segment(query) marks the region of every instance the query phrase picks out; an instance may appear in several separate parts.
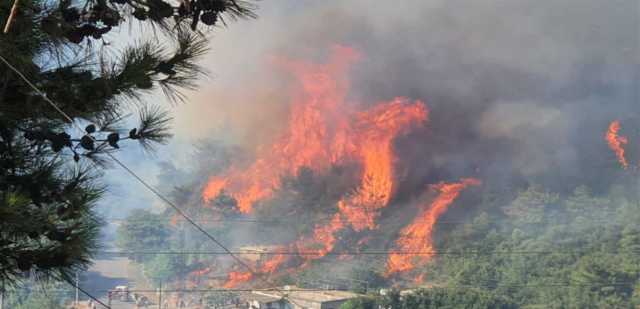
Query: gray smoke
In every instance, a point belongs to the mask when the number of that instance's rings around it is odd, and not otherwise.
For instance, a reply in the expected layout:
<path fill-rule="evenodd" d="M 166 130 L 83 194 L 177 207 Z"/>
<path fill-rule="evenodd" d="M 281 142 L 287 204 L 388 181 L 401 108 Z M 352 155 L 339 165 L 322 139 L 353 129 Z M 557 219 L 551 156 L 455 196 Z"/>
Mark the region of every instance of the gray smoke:
<path fill-rule="evenodd" d="M 483 181 L 482 190 L 514 193 L 515 189 L 537 183 L 554 192 L 569 192 L 579 185 L 587 185 L 595 192 L 607 190 L 624 173 L 603 138 L 610 120 L 621 119 L 624 133 L 630 137 L 629 160 L 636 165 L 640 158 L 640 122 L 640 104 L 637 99 L 640 41 L 637 0 L 525 0 L 519 1 L 485 0 L 338 1 L 283 0 L 260 3 L 259 20 L 235 22 L 215 34 L 211 56 L 205 61 L 213 76 L 198 92 L 190 95 L 191 102 L 176 108 L 176 138 L 183 144 L 200 138 L 222 141 L 184 160 L 193 179 L 182 187 L 191 188 L 181 205 L 202 209 L 200 187 L 210 175 L 219 173 L 233 161 L 250 158 L 255 145 L 268 142 L 286 123 L 290 76 L 268 64 L 273 55 L 324 63 L 333 44 L 350 46 L 361 52 L 364 57 L 352 67 L 350 101 L 364 106 L 401 95 L 425 101 L 431 110 L 431 119 L 425 128 L 412 132 L 396 141 L 397 164 L 400 183 L 393 205 L 383 210 L 381 229 L 373 234 L 371 243 L 379 243 L 382 248 L 390 247 L 396 232 L 410 220 L 427 185 L 443 181 L 455 181 L 462 177 L 477 177 Z M 302 235 L 310 235 L 315 222 L 309 221 L 307 232 L 294 230 L 291 225 L 234 223 L 233 230 L 218 231 L 234 248 L 246 245 L 290 243 Z M 269 220 L 268 213 L 283 214 L 302 206 L 283 189 L 254 217 Z M 335 207 L 335 197 L 309 200 L 307 211 L 326 213 Z M 302 189 L 324 188 L 323 183 L 340 184 L 338 175 L 321 175 Z M 165 182 L 172 182 L 185 175 L 170 166 Z M 343 244 L 353 244 L 361 235 L 345 234 Z M 208 242 L 194 232 L 188 236 L 194 244 Z M 185 147 L 173 147 L 172 152 L 184 158 Z M 343 264 L 346 269 L 356 265 L 355 261 Z M 452 213 L 465 211 L 465 207 L 457 207 Z"/>
<path fill-rule="evenodd" d="M 365 56 L 353 67 L 351 101 L 371 104 L 398 96 L 405 96 L 426 101 L 433 113 L 427 129 L 398 141 L 398 150 L 406 169 L 408 187 L 422 187 L 425 183 L 467 176 L 482 176 L 505 181 L 542 182 L 559 190 L 570 189 L 581 181 L 596 188 L 616 177 L 619 168 L 603 140 L 604 131 L 611 120 L 621 118 L 624 131 L 630 135 L 637 129 L 640 106 L 637 99 L 639 41 L 637 0 L 604 1 L 600 0 L 518 1 L 368 1 L 292 1 L 262 2 L 259 20 L 232 24 L 215 38 L 211 70 L 216 73 L 212 82 L 197 97 L 178 120 L 193 123 L 237 124 L 233 133 L 240 140 L 254 145 L 256 133 L 277 132 L 277 126 L 268 120 L 286 118 L 286 90 L 281 82 L 284 77 L 267 64 L 270 56 L 277 55 L 323 62 L 333 44 L 352 46 Z M 202 136 L 206 129 L 200 127 L 197 132 L 187 131 L 187 135 Z"/>

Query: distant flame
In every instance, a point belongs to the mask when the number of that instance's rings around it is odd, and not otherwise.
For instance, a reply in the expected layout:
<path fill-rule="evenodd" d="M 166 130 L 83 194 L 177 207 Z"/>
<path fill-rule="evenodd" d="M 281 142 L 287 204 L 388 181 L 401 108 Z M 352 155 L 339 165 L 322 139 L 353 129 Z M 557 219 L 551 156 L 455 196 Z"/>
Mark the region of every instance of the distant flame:
<path fill-rule="evenodd" d="M 193 271 L 190 274 L 189 272 L 189 276 L 202 276 L 211 272 L 212 269 L 210 267 L 206 267 L 208 268 L 205 268 Z"/>
<path fill-rule="evenodd" d="M 244 283 L 249 281 L 253 278 L 253 274 L 249 271 L 245 272 L 232 271 L 228 273 L 228 278 L 227 282 L 223 285 L 223 288 L 234 288 Z"/>
<path fill-rule="evenodd" d="M 396 243 L 396 253 L 389 254 L 387 261 L 387 276 L 397 273 L 409 271 L 420 265 L 427 263 L 433 256 L 434 249 L 432 235 L 434 226 L 439 217 L 446 212 L 447 208 L 452 204 L 459 195 L 462 190 L 469 186 L 477 186 L 481 184 L 479 180 L 471 178 L 466 178 L 457 183 L 440 183 L 431 187 L 440 192 L 433 202 L 418 215 L 411 224 L 402 229 Z M 423 280 L 423 276 L 415 279 Z"/>
<path fill-rule="evenodd" d="M 277 255 L 263 263 L 262 267 L 260 268 L 260 272 L 264 273 L 268 273 L 271 274 L 276 272 L 280 266 L 281 265 L 287 261 L 287 257 L 283 254 L 279 254 Z"/>
<path fill-rule="evenodd" d="M 624 147 L 628 142 L 627 138 L 619 135 L 619 131 L 621 127 L 619 121 L 615 119 L 609 126 L 605 138 L 608 143 L 609 147 L 613 150 L 617 158 L 620 163 L 625 169 L 628 167 L 628 163 L 625 157 L 625 151 Z"/>

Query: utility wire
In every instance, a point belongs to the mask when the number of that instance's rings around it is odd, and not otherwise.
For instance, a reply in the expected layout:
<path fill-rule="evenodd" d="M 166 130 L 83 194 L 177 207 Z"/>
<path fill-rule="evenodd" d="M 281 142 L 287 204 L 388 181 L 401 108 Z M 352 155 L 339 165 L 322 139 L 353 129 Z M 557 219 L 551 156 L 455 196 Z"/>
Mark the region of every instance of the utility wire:
<path fill-rule="evenodd" d="M 617 286 L 632 286 L 638 283 L 633 281 L 625 282 L 616 282 L 596 284 L 588 284 L 566 283 L 559 282 L 555 283 L 531 284 L 490 284 L 490 280 L 483 284 L 473 284 L 435 285 L 429 286 L 434 288 L 451 289 L 487 288 L 497 288 L 514 287 L 529 288 L 552 287 L 583 287 L 587 288 Z M 162 293 L 224 293 L 257 292 L 278 292 L 278 290 L 270 289 L 172 289 L 164 290 L 163 288 Z M 327 289 L 313 288 L 305 289 L 301 288 L 299 289 L 288 289 L 287 292 L 345 292 L 345 290 L 337 289 Z M 158 290 L 139 289 L 127 290 L 132 293 L 154 293 Z M 68 290 L 51 290 L 44 291 L 55 293 L 68 293 L 72 291 Z M 92 290 L 93 292 L 100 293 L 108 292 L 111 290 Z M 16 290 L 14 291 L 5 291 L 5 293 L 20 293 Z"/>
<path fill-rule="evenodd" d="M 558 254 L 582 254 L 594 251 L 589 250 L 575 251 L 577 250 L 567 251 L 557 250 L 535 251 L 485 251 L 481 250 L 467 251 L 395 251 L 391 250 L 371 251 L 334 251 L 323 254 L 311 251 L 256 251 L 249 250 L 245 251 L 230 251 L 235 255 L 290 255 L 309 256 L 332 255 L 336 256 L 345 255 L 357 256 L 362 255 L 452 255 L 517 255 Z M 100 254 L 117 255 L 135 255 L 137 254 L 144 255 L 226 255 L 230 253 L 219 251 L 99 251 Z M 632 250 L 628 251 L 610 251 L 605 253 L 614 254 L 632 254 L 636 255 L 640 254 L 639 250 Z"/>
<path fill-rule="evenodd" d="M 152 186 L 148 183 L 112 154 L 106 151 L 106 155 L 110 157 L 113 161 L 133 177 L 146 188 L 172 208 L 188 222 L 210 239 L 214 243 L 224 250 L 224 254 L 231 256 L 238 263 L 249 271 L 253 277 L 258 278 L 268 284 L 271 283 L 258 274 L 251 266 L 246 263 L 214 237 L 206 231 L 177 206 Z M 17 69 L 12 65 L 0 54 L 0 60 L 4 63 L 17 74 L 37 93 L 59 113 L 69 121 L 75 127 L 82 132 L 84 132 L 80 126 L 69 116 L 64 111 L 59 108 L 57 104 L 47 97 L 47 95 L 38 88 Z M 82 291 L 91 298 L 95 300 L 106 308 L 111 308 L 68 280 L 63 280 Z M 292 302 L 294 302 L 288 298 L 286 293 L 275 288 L 274 291 L 283 294 L 283 298 L 287 299 Z M 299 255 L 303 252 L 290 253 Z M 93 140 L 95 141 L 95 137 L 89 136 Z M 361 252 L 357 255 L 365 254 Z M 423 253 L 425 254 L 434 254 L 433 253 Z M 283 253 L 274 253 L 277 254 L 285 254 Z M 317 253 L 313 255 L 319 255 Z"/>
<path fill-rule="evenodd" d="M 75 124 L 71 118 L 67 115 L 40 90 L 31 82 L 16 68 L 12 65 L 0 54 L 0 60 L 3 62 L 20 77 L 35 91 L 44 99 L 48 102 L 59 112 L 72 123 Z M 106 308 L 110 309 L 111 307 L 108 306 L 95 297 L 84 290 L 71 281 L 64 278 L 56 278 L 66 282 L 81 291 L 89 297 L 102 305 Z M 82 131 L 77 124 L 75 125 Z"/>
<path fill-rule="evenodd" d="M 148 183 L 122 162 L 109 152 L 105 153 L 117 164 L 133 177 L 146 188 L 171 207 L 181 216 L 198 230 L 204 234 L 213 242 L 221 248 L 239 264 L 252 274 L 252 276 L 270 285 L 271 283 L 267 280 L 258 275 L 258 274 L 253 268 L 238 257 L 213 236 L 206 231 L 177 206 L 152 186 Z M 80 131 L 85 132 L 82 128 L 54 102 L 42 91 L 36 86 L 16 68 L 1 55 L 0 56 L 0 60 L 6 64 L 13 71 L 50 105 Z M 95 138 L 91 135 L 87 135 L 95 142 Z M 286 298 L 286 293 L 281 293 L 285 296 L 282 296 Z"/>
<path fill-rule="evenodd" d="M 293 220 L 275 220 L 253 219 L 238 219 L 230 218 L 228 219 L 198 219 L 193 221 L 200 223 L 232 222 L 237 223 L 254 223 L 289 224 L 299 221 Z M 150 219 L 146 220 L 140 219 L 114 218 L 106 218 L 105 221 L 114 222 L 168 222 L 173 220 L 171 218 L 161 219 Z M 469 224 L 474 223 L 469 221 L 436 221 L 437 224 Z M 590 222 L 613 223 L 622 223 L 610 220 L 598 219 L 590 219 L 586 218 L 586 220 Z M 321 218 L 323 219 L 313 221 L 314 223 L 323 222 L 330 222 L 332 218 Z M 410 222 L 429 222 L 432 220 L 413 220 Z M 485 221 L 491 223 L 499 223 L 504 222 L 497 220 Z M 366 220 L 354 220 L 348 222 L 369 222 Z M 179 223 L 187 220 L 177 220 Z M 565 222 L 558 222 L 561 223 L 570 223 L 570 221 Z M 557 221 L 553 221 L 550 223 L 558 223 Z"/>
<path fill-rule="evenodd" d="M 162 292 L 175 293 L 205 293 L 210 292 L 214 293 L 235 292 L 278 292 L 278 290 L 272 289 L 228 289 L 219 288 L 215 289 L 163 289 Z M 294 289 L 287 289 L 286 292 L 320 292 L 343 291 L 345 290 L 330 289 L 308 288 L 310 289 L 302 288 L 298 288 Z M 148 289 L 128 289 L 127 291 L 131 293 L 153 293 L 158 292 L 158 290 Z M 70 290 L 65 290 L 61 289 L 55 290 L 44 290 L 47 292 L 62 293 L 66 293 L 73 292 Z M 99 290 L 92 290 L 92 292 L 99 293 L 105 293 L 113 290 L 97 289 Z M 16 290 L 14 291 L 8 291 L 5 293 L 20 293 Z"/>
<path fill-rule="evenodd" d="M 67 283 L 73 287 L 77 289 L 90 298 L 103 306 L 108 309 L 111 309 L 111 307 L 104 303 L 100 300 L 82 288 L 78 285 L 77 286 L 74 282 L 63 277 L 59 277 L 54 275 L 55 278 L 61 281 L 63 281 Z"/>

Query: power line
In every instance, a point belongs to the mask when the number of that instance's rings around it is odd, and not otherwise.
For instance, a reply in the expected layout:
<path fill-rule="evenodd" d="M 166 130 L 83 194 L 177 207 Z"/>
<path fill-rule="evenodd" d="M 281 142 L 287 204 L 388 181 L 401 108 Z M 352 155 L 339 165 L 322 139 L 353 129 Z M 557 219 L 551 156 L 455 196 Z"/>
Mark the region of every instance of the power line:
<path fill-rule="evenodd" d="M 254 277 L 258 277 L 255 270 L 241 259 L 235 255 L 219 241 L 200 226 L 183 211 L 166 197 L 148 183 L 122 162 L 109 152 L 105 153 L 117 164 L 133 177 L 146 188 L 171 207 L 181 216 L 198 230 L 207 236 L 212 241 L 221 248 L 237 262 L 251 273 Z M 59 113 L 81 132 L 84 132 L 82 128 L 54 102 L 42 91 L 37 87 L 16 68 L 12 65 L 0 54 L 0 60 L 5 63 L 8 67 L 21 77 L 27 84 Z M 259 279 L 268 284 L 270 284 L 270 282 L 260 276 Z M 96 142 L 95 138 L 90 135 L 86 135 L 95 142 Z M 285 296 L 282 296 L 286 298 L 286 293 L 281 293 Z"/>
<path fill-rule="evenodd" d="M 488 280 L 483 284 L 470 284 L 438 285 L 427 286 L 430 288 L 455 289 L 484 288 L 501 288 L 512 287 L 529 288 L 552 287 L 583 287 L 588 288 L 599 287 L 622 286 L 633 286 L 638 283 L 634 281 L 624 282 L 617 282 L 593 284 L 561 283 L 563 282 L 534 284 L 491 284 Z M 164 290 L 163 288 L 162 293 L 231 293 L 254 292 L 277 292 L 280 290 L 270 289 L 172 289 Z M 325 289 L 301 288 L 299 289 L 287 289 L 286 292 L 343 292 L 346 290 L 336 289 Z M 127 292 L 136 293 L 156 293 L 158 290 L 142 289 L 131 289 Z M 72 291 L 68 290 L 52 290 L 45 289 L 46 292 L 59 293 L 68 293 Z M 113 290 L 92 290 L 92 292 L 99 293 L 106 293 Z M 19 293 L 18 289 L 13 291 L 5 291 L 5 293 Z"/>
<path fill-rule="evenodd" d="M 72 119 L 67 115 L 41 91 L 32 83 L 17 69 L 12 65 L 0 54 L 0 60 L 3 62 L 20 77 L 35 91 L 44 99 L 52 105 L 52 106 L 72 123 L 74 123 Z M 81 291 L 86 295 L 100 304 L 106 308 L 111 309 L 111 307 L 105 304 L 95 297 L 69 280 L 65 278 L 58 278 L 56 279 L 64 281 Z M 76 125 L 77 126 L 81 131 L 83 130 Z"/>
<path fill-rule="evenodd" d="M 237 223 L 254 223 L 289 224 L 299 221 L 293 220 L 276 220 L 254 219 L 239 219 L 230 218 L 226 219 L 199 219 L 193 221 L 203 223 L 230 222 Z M 161 219 L 138 219 L 116 218 L 106 218 L 105 221 L 114 222 L 166 222 L 175 221 L 182 222 L 187 220 L 172 220 L 171 218 Z M 474 222 L 468 221 L 434 221 L 438 224 L 449 224 L 453 225 L 460 224 L 471 224 Z M 609 220 L 584 218 L 590 222 L 613 223 L 622 223 Z M 332 218 L 323 218 L 319 220 L 315 220 L 314 223 L 323 222 L 330 222 Z M 504 221 L 496 220 L 484 221 L 490 223 L 500 223 Z M 413 220 L 410 222 L 430 222 L 430 220 Z M 352 220 L 351 222 L 369 222 L 366 220 Z M 554 221 L 549 223 L 558 223 Z"/>
<path fill-rule="evenodd" d="M 68 278 L 54 276 L 58 280 L 67 282 L 70 285 L 80 291 L 84 294 L 90 298 L 103 306 L 108 309 L 111 309 L 111 307 L 104 303 L 94 296 L 76 284 L 72 281 L 67 279 Z"/>
<path fill-rule="evenodd" d="M 163 289 L 162 292 L 177 293 L 187 293 L 191 292 L 196 293 L 205 293 L 210 292 L 214 293 L 245 292 L 276 292 L 280 290 L 272 289 L 238 289 L 236 288 L 232 289 L 216 288 L 214 289 Z M 291 292 L 316 292 L 337 291 L 341 291 L 343 290 L 321 289 L 314 289 L 312 288 L 308 289 L 304 288 L 292 289 L 291 288 L 284 291 Z M 158 292 L 158 290 L 152 289 L 128 289 L 127 292 L 134 293 L 151 293 Z M 96 289 L 98 290 L 92 290 L 92 292 L 97 293 L 107 293 L 114 290 Z M 68 293 L 72 290 L 46 290 L 45 291 L 49 292 Z M 7 293 L 19 293 L 18 289 L 13 291 L 7 291 Z"/>
<path fill-rule="evenodd" d="M 462 251 L 396 251 L 392 250 L 370 251 L 334 251 L 322 254 L 314 251 L 260 251 L 246 250 L 244 251 L 230 251 L 235 255 L 288 255 L 311 256 L 334 256 L 349 255 L 353 256 L 364 255 L 461 255 L 516 255 L 565 254 L 569 255 L 576 254 L 581 254 L 593 252 L 592 250 L 554 250 L 532 251 L 525 250 L 523 251 L 506 251 L 484 250 Z M 186 251 L 98 251 L 98 253 L 108 255 L 227 255 L 229 252 L 221 251 Z M 634 250 L 628 251 L 610 251 L 605 253 L 614 254 L 640 254 L 640 251 Z"/>

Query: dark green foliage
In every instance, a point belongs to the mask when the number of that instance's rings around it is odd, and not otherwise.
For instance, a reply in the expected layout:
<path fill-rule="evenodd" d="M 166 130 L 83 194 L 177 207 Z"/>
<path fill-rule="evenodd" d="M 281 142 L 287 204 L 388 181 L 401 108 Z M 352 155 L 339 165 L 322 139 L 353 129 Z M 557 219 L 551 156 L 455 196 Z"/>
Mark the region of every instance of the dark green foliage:
<path fill-rule="evenodd" d="M 67 174 L 62 171 L 60 159 L 42 163 L 32 166 L 21 166 L 29 168 L 13 174 L 8 169 L 2 174 L 0 218 L 2 218 L 0 240 L 0 265 L 2 265 L 0 276 L 12 283 L 20 278 L 21 273 L 32 269 L 46 273 L 53 271 L 66 276 L 89 263 L 96 245 L 100 220 L 95 216 L 93 208 L 103 189 L 95 185 L 95 176 L 85 167 L 79 166 Z"/>
<path fill-rule="evenodd" d="M 163 283 L 167 284 L 167 283 L 177 279 L 182 275 L 185 274 L 188 269 L 185 263 L 185 257 L 176 255 L 156 255 L 147 260 L 143 265 L 143 267 L 146 276 L 157 286 Z"/>
<path fill-rule="evenodd" d="M 224 16 L 231 18 L 251 18 L 256 16 L 252 11 L 253 7 L 250 3 L 240 0 L 201 0 L 181 1 L 179 6 L 175 6 L 175 2 L 163 0 L 95 0 L 84 1 L 62 0 L 56 2 L 52 9 L 50 6 L 39 21 L 44 32 L 59 40 L 65 40 L 74 44 L 80 44 L 92 40 L 101 40 L 103 36 L 130 18 L 136 19 L 141 22 L 150 22 L 169 32 L 184 26 L 190 26 L 193 31 L 199 30 L 198 24 L 202 15 L 210 16 L 202 20 L 205 25 L 213 27 L 218 19 L 224 21 Z"/>
<path fill-rule="evenodd" d="M 19 309 L 62 309 L 66 308 L 62 299 L 73 297 L 73 290 L 69 289 L 69 286 L 63 283 L 47 282 L 40 282 L 28 281 L 22 286 L 15 289 L 10 288 L 5 291 L 3 302 L 4 308 Z"/>
<path fill-rule="evenodd" d="M 240 301 L 238 293 L 232 292 L 218 292 L 214 293 L 211 293 L 202 297 L 206 300 L 204 302 L 208 308 L 223 308 L 232 304 L 236 304 L 240 303 Z"/>
<path fill-rule="evenodd" d="M 365 294 L 372 291 L 376 291 L 387 286 L 388 284 L 387 280 L 380 272 L 370 268 L 367 268 L 366 265 L 362 265 L 359 267 L 354 267 L 352 271 L 348 274 L 348 278 L 354 283 L 348 289 L 357 293 L 361 293 Z"/>
<path fill-rule="evenodd" d="M 200 27 L 189 28 L 194 18 L 194 9 L 180 11 L 172 2 L 161 0 L 21 0 L 17 15 L 8 34 L 1 34 L 0 54 L 40 90 L 35 89 L 4 63 L 0 63 L 0 281 L 13 285 L 27 273 L 68 277 L 72 271 L 87 267 L 96 248 L 97 235 L 100 223 L 93 208 L 103 192 L 94 167 L 111 163 L 110 154 L 121 149 L 122 145 L 134 141 L 150 150 L 154 144 L 166 142 L 171 136 L 169 129 L 171 117 L 163 109 L 142 100 L 151 90 L 160 89 L 173 101 L 183 99 L 181 89 L 194 89 L 196 79 L 205 72 L 196 64 L 196 59 L 207 51 L 207 41 Z M 159 44 L 159 35 L 127 46 L 119 54 L 105 39 L 106 34 L 137 17 L 143 23 L 160 26 L 165 44 Z M 197 0 L 189 2 L 203 12 L 215 12 L 218 21 L 225 17 L 253 17 L 248 3 L 231 0 Z M 123 118 L 133 107 L 139 110 L 139 124 L 134 128 L 120 128 Z M 10 12 L 12 1 L 0 1 L 0 20 L 5 21 Z M 65 115 L 61 114 L 46 98 L 50 98 Z"/>
<path fill-rule="evenodd" d="M 506 309 L 517 308 L 516 304 L 506 298 L 498 296 L 494 293 L 486 291 L 467 289 L 459 289 L 433 288 L 432 289 L 420 290 L 413 293 L 409 293 L 401 298 L 401 304 L 399 308 L 444 308 L 458 308 L 481 309 L 485 308 Z"/>
<path fill-rule="evenodd" d="M 632 196 L 616 193 L 603 197 L 595 197 L 584 187 L 577 188 L 573 194 L 564 197 L 547 192 L 537 186 L 521 192 L 507 207 L 502 207 L 506 213 L 480 214 L 469 223 L 450 229 L 439 245 L 452 251 L 476 250 L 481 252 L 459 256 L 439 257 L 435 261 L 431 279 L 455 288 L 474 287 L 507 296 L 520 306 L 528 308 L 630 308 L 637 302 L 640 277 L 640 258 L 638 228 L 640 220 L 640 205 Z M 483 252 L 521 252 L 521 254 L 483 254 Z"/>
<path fill-rule="evenodd" d="M 349 301 L 345 303 L 340 306 L 340 309 L 377 309 L 378 305 L 375 299 L 373 298 L 365 297 L 361 297 L 363 298 L 357 298 Z"/>
<path fill-rule="evenodd" d="M 365 297 L 352 300 L 342 305 L 339 309 L 372 309 L 381 308 L 404 309 L 429 309 L 433 308 L 454 309 L 458 308 L 481 309 L 507 309 L 518 308 L 514 302 L 505 297 L 499 296 L 492 292 L 472 289 L 458 289 L 432 288 L 430 289 L 422 289 L 406 292 L 401 295 L 398 291 L 391 291 L 383 297 Z"/>

